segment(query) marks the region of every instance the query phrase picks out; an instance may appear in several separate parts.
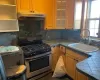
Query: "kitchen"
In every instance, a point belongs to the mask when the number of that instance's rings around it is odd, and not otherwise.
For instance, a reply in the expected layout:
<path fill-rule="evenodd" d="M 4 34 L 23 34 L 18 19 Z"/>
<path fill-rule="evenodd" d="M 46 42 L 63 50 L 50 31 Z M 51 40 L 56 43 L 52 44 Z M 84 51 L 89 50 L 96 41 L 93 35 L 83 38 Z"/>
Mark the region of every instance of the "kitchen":
<path fill-rule="evenodd" d="M 99 51 L 100 45 L 100 11 L 98 11 L 100 7 L 100 0 L 0 0 L 0 47 L 0 80 L 100 80 L 100 49 Z M 64 75 L 61 74 L 62 73 L 64 73 Z M 61 63 L 59 62 L 62 61 Z"/>

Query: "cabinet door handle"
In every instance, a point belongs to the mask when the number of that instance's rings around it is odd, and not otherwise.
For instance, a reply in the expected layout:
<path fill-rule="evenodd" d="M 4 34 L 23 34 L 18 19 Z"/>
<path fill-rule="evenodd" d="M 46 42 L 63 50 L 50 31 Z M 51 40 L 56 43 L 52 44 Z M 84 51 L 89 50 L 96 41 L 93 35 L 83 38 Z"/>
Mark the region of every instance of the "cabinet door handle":
<path fill-rule="evenodd" d="M 79 62 L 77 59 L 73 59 L 77 62 Z"/>
<path fill-rule="evenodd" d="M 78 60 L 75 61 L 80 62 Z"/>
<path fill-rule="evenodd" d="M 59 47 L 63 50 L 63 46 Z"/>
<path fill-rule="evenodd" d="M 75 59 L 74 59 L 75 61 L 77 60 Z"/>

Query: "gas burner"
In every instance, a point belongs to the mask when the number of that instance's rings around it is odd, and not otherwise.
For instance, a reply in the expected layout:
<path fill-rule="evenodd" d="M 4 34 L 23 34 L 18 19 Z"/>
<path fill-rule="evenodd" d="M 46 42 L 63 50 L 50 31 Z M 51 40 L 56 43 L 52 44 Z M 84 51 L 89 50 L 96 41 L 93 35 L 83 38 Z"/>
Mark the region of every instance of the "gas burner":
<path fill-rule="evenodd" d="M 25 58 L 26 58 L 38 55 L 43 54 L 47 52 L 50 52 L 51 51 L 51 47 L 47 44 L 44 43 L 40 44 L 34 44 L 23 46 L 22 47 L 23 52 L 24 50 L 24 54 Z"/>

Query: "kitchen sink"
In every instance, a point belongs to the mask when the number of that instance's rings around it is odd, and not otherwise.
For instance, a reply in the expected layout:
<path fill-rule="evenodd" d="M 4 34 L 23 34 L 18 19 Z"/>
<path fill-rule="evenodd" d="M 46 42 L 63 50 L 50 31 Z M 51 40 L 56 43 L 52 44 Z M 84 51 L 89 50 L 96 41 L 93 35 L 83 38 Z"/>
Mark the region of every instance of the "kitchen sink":
<path fill-rule="evenodd" d="M 70 44 L 67 46 L 73 49 L 78 50 L 82 52 L 87 53 L 93 52 L 99 50 L 99 48 L 85 44 L 81 43 L 74 43 Z"/>

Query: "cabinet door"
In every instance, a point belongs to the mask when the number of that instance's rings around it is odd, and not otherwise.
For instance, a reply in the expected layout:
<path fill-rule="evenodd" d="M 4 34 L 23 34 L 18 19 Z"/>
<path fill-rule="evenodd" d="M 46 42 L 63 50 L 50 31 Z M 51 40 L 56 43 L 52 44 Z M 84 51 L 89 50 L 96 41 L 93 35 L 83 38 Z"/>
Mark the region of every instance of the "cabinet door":
<path fill-rule="evenodd" d="M 66 15 L 67 17 L 66 12 L 66 6 L 67 0 L 56 0 L 56 6 L 55 10 L 56 14 L 56 29 L 65 29 L 66 27 L 66 22 L 67 18 Z"/>
<path fill-rule="evenodd" d="M 78 71 L 76 71 L 76 80 L 88 80 L 88 77 L 87 76 L 83 74 Z M 80 60 L 76 60 L 79 62 L 84 60 L 86 58 Z"/>
<path fill-rule="evenodd" d="M 31 10 L 31 4 L 30 6 L 31 0 L 17 0 L 18 12 L 30 12 Z"/>
<path fill-rule="evenodd" d="M 66 55 L 66 62 L 65 66 L 66 64 L 66 69 L 67 73 L 71 78 L 75 80 L 76 72 L 76 60 L 75 60 L 70 56 L 67 54 Z"/>
<path fill-rule="evenodd" d="M 64 66 L 66 69 L 66 64 L 65 66 L 66 62 L 66 52 L 64 51 L 66 51 L 64 46 L 60 46 L 60 53 L 63 58 Z M 65 71 L 67 74 L 66 70 L 65 68 Z"/>
<path fill-rule="evenodd" d="M 21 11 L 20 10 L 20 0 L 16 0 L 17 12 Z"/>
<path fill-rule="evenodd" d="M 69 29 L 73 29 L 74 23 L 74 10 L 75 4 L 75 0 L 56 0 L 56 6 L 55 10 L 56 14 L 56 29 L 66 29 L 64 28 Z"/>
<path fill-rule="evenodd" d="M 53 29 L 53 25 L 54 21 L 53 20 L 54 16 L 53 9 L 54 11 L 54 6 L 55 2 L 54 4 L 55 0 L 31 0 L 32 4 L 33 11 L 39 13 L 41 13 L 45 15 L 45 27 L 43 28 L 48 29 Z"/>
<path fill-rule="evenodd" d="M 54 71 L 56 66 L 56 64 L 59 58 L 60 54 L 60 50 L 58 46 L 56 47 L 52 47 L 52 61 L 51 59 L 52 63 L 52 71 Z"/>
<path fill-rule="evenodd" d="M 66 9 L 67 19 L 67 24 L 66 29 L 73 29 L 74 23 L 74 10 L 75 4 L 75 0 L 67 0 L 67 2 L 66 7 L 67 5 Z"/>
<path fill-rule="evenodd" d="M 66 65 L 66 58 L 64 53 L 62 51 L 61 55 L 63 58 L 64 66 L 64 70 L 67 75 L 66 67 L 65 63 Z"/>
<path fill-rule="evenodd" d="M 37 13 L 44 13 L 44 10 L 45 6 L 44 8 L 45 4 L 45 0 L 31 0 L 32 11 L 36 12 Z"/>
<path fill-rule="evenodd" d="M 54 17 L 55 12 L 54 14 L 55 4 L 55 0 L 45 0 L 45 5 L 44 3 L 45 7 L 44 9 L 46 10 L 44 11 L 46 16 L 45 23 L 45 29 L 54 29 L 54 21 L 55 15 Z"/>
<path fill-rule="evenodd" d="M 88 77 L 81 73 L 77 71 L 76 74 L 76 80 L 88 80 Z"/>

